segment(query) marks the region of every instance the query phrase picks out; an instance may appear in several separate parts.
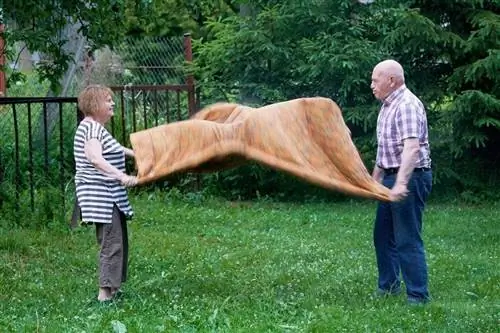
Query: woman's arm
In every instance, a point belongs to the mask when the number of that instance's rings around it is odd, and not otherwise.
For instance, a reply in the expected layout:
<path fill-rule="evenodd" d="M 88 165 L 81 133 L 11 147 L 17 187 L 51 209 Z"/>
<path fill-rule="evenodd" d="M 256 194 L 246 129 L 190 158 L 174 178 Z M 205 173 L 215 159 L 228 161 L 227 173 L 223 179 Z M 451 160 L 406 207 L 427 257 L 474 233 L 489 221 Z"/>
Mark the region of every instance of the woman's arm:
<path fill-rule="evenodd" d="M 102 154 L 102 147 L 100 142 L 96 139 L 89 139 L 85 144 L 84 150 L 86 157 L 90 163 L 94 165 L 97 169 L 106 175 L 114 179 L 118 180 L 122 183 L 127 182 L 129 176 L 122 172 L 105 160 Z"/>
<path fill-rule="evenodd" d="M 135 155 L 133 150 L 125 147 L 123 147 L 124 152 L 126 156 L 130 157 L 135 158 Z"/>

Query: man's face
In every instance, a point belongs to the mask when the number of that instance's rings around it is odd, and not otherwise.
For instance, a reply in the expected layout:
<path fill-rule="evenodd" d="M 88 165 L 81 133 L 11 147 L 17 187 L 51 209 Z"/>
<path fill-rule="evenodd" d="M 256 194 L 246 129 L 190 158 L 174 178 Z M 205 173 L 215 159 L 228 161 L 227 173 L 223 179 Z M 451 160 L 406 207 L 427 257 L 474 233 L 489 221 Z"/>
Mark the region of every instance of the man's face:
<path fill-rule="evenodd" d="M 390 76 L 386 74 L 378 68 L 373 69 L 372 77 L 371 88 L 374 95 L 377 99 L 383 101 L 393 90 L 391 85 L 393 80 Z"/>

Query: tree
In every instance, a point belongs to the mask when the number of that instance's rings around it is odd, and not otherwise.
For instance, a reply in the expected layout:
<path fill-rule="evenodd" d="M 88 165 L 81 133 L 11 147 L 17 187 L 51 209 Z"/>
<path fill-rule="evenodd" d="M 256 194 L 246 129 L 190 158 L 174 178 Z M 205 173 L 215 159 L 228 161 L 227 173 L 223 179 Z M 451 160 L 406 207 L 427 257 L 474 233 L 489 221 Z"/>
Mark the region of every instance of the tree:
<path fill-rule="evenodd" d="M 74 60 L 77 49 L 73 48 L 66 32 L 73 30 L 83 38 L 91 49 L 98 49 L 104 46 L 115 47 L 127 36 L 181 36 L 186 32 L 192 32 L 195 37 L 209 38 L 205 28 L 205 22 L 212 19 L 218 19 L 236 13 L 239 7 L 234 0 L 191 0 L 187 1 L 175 0 L 90 0 L 57 0 L 49 1 L 27 0 L 17 0 L 4 3 L 3 8 L 4 19 L 7 24 L 7 29 L 4 35 L 7 42 L 9 59 L 17 59 L 12 47 L 18 42 L 23 42 L 30 51 L 37 51 L 44 55 L 44 60 L 37 68 L 41 80 L 50 80 L 52 91 L 59 93 L 63 87 L 61 80 Z M 10 75 L 11 81 L 16 81 L 22 73 L 15 73 Z"/>
<path fill-rule="evenodd" d="M 195 60 L 199 86 L 208 93 L 201 98 L 205 103 L 216 102 L 214 91 L 223 90 L 223 94 L 243 104 L 266 104 L 306 96 L 323 96 L 332 98 L 341 106 L 357 143 L 368 162 L 373 158 L 374 146 L 372 129 L 376 122 L 377 107 L 369 87 L 372 66 L 382 57 L 382 48 L 375 42 L 380 38 L 383 27 L 392 23 L 375 17 L 368 7 L 349 0 L 323 1 L 289 1 L 246 1 L 247 5 L 253 6 L 256 14 L 249 16 L 232 16 L 225 19 L 209 21 L 208 28 L 213 39 L 208 41 L 198 40 L 195 44 Z M 255 185 L 259 186 L 261 194 L 277 189 L 297 195 L 301 193 L 287 178 L 270 171 L 264 172 L 259 168 L 245 170 L 247 178 L 243 180 L 244 171 L 228 175 L 234 182 L 246 182 L 246 187 L 238 183 L 234 188 L 252 189 L 256 192 Z M 241 90 L 251 90 L 254 98 L 241 100 Z"/>
<path fill-rule="evenodd" d="M 436 144 L 437 152 L 442 154 L 442 158 L 437 158 L 446 175 L 454 179 L 460 184 L 463 191 L 481 191 L 489 185 L 495 186 L 499 181 L 500 174 L 494 166 L 500 161 L 500 152 L 497 147 L 500 143 L 500 46 L 500 3 L 496 1 L 471 0 L 467 1 L 435 1 L 419 0 L 409 2 L 409 8 L 399 11 L 395 29 L 384 38 L 388 49 L 397 50 L 393 55 L 403 62 L 409 73 L 411 80 L 419 86 L 427 103 L 431 108 L 432 123 L 438 124 L 433 132 L 437 139 Z"/>
<path fill-rule="evenodd" d="M 500 139 L 499 80 L 500 50 L 499 2 L 479 0 L 457 1 L 442 0 L 438 1 L 420 0 L 412 1 L 378 0 L 369 5 L 361 5 L 356 1 L 343 0 L 329 1 L 307 1 L 297 0 L 279 1 L 249 0 L 244 2 L 259 9 L 255 18 L 232 16 L 226 19 L 209 21 L 208 27 L 213 39 L 196 42 L 196 67 L 199 81 L 205 86 L 217 86 L 234 98 L 241 87 L 249 87 L 267 103 L 303 96 L 321 95 L 334 99 L 342 108 L 356 143 L 367 163 L 371 165 L 375 149 L 373 136 L 378 107 L 369 89 L 370 72 L 376 63 L 385 58 L 393 58 L 401 62 L 406 71 L 407 85 L 422 98 L 427 107 L 437 182 L 452 182 L 460 191 L 479 190 L 500 183 L 500 175 L 493 166 L 500 161 L 500 151 L 496 148 Z"/>
<path fill-rule="evenodd" d="M 362 139 L 363 151 L 372 151 L 374 145 L 360 136 L 369 130 L 370 134 L 375 124 L 377 108 L 369 87 L 372 67 L 384 56 L 385 49 L 377 43 L 391 24 L 397 17 L 382 7 L 365 6 L 349 0 L 325 1 L 306 1 L 290 0 L 285 2 L 273 1 L 247 1 L 258 9 L 258 14 L 254 17 L 240 17 L 235 15 L 224 20 L 210 21 L 208 26 L 213 37 L 210 41 L 200 40 L 195 44 L 198 81 L 201 85 L 222 87 L 222 81 L 227 94 L 234 94 L 234 91 L 242 88 L 249 89 L 264 103 L 268 103 L 305 96 L 323 96 L 332 98 L 341 106 L 353 132 L 353 137 Z"/>
<path fill-rule="evenodd" d="M 337 1 L 289 1 L 282 3 L 261 5 L 262 1 L 255 1 L 254 6 L 261 6 L 256 16 L 233 16 L 221 21 L 211 21 L 208 25 L 214 38 L 210 41 L 200 41 L 197 45 L 197 61 L 200 79 L 231 84 L 242 84 L 253 85 L 265 95 L 267 90 L 279 91 L 283 98 L 320 94 L 331 97 L 344 106 L 353 106 L 358 94 L 350 94 L 354 88 L 369 92 L 369 77 L 367 73 L 378 56 L 374 42 L 368 38 L 371 22 L 367 20 L 368 12 L 365 7 L 349 1 Z M 274 101 L 272 92 L 269 97 L 264 96 L 264 102 Z M 366 102 L 367 95 L 360 97 Z"/>
<path fill-rule="evenodd" d="M 61 85 L 59 81 L 67 71 L 70 65 L 74 61 L 71 52 L 75 49 L 66 47 L 68 40 L 68 36 L 64 34 L 65 30 L 74 26 L 94 49 L 106 45 L 113 45 L 122 38 L 125 32 L 122 18 L 125 8 L 120 0 L 95 0 L 91 1 L 75 0 L 71 1 L 61 0 L 48 1 L 26 0 L 17 0 L 4 3 L 3 7 L 4 19 L 7 25 L 4 36 L 10 51 L 10 57 L 14 58 L 12 46 L 18 42 L 23 42 L 30 51 L 37 51 L 43 54 L 44 59 L 37 68 L 41 80 L 49 80 L 53 91 L 57 92 L 61 90 Z"/>
<path fill-rule="evenodd" d="M 125 19 L 125 23 L 127 35 L 142 36 L 146 35 L 151 36 L 181 36 L 188 31 L 198 38 L 210 38 L 207 33 L 206 26 L 206 22 L 210 20 L 217 20 L 234 14 L 238 12 L 238 6 L 234 0 L 166 0 L 146 1 L 124 0 L 126 4 Z"/>

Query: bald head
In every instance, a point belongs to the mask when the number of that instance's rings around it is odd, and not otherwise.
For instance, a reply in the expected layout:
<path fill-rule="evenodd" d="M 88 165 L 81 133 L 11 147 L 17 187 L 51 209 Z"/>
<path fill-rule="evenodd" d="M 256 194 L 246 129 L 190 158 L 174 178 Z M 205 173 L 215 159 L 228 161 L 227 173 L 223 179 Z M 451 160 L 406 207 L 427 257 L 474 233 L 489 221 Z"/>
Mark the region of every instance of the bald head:
<path fill-rule="evenodd" d="M 376 65 L 374 69 L 375 72 L 377 70 L 386 75 L 391 76 L 402 82 L 400 83 L 404 83 L 404 72 L 403 68 L 397 61 L 393 60 L 384 60 Z"/>
<path fill-rule="evenodd" d="M 393 60 L 384 60 L 376 65 L 373 70 L 372 77 L 372 82 L 371 87 L 374 94 L 377 99 L 383 100 L 391 93 L 403 85 L 405 81 L 404 76 L 404 72 L 403 68 L 397 61 Z"/>

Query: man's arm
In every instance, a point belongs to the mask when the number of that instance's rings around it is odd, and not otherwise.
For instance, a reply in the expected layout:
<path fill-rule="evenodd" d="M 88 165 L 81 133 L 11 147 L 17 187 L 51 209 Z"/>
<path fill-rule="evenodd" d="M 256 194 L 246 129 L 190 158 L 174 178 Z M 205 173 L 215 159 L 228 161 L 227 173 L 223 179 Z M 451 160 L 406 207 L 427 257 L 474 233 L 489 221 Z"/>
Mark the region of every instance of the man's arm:
<path fill-rule="evenodd" d="M 397 173 L 396 184 L 400 183 L 401 184 L 407 185 L 411 175 L 416 165 L 417 160 L 420 147 L 419 146 L 419 142 L 418 138 L 408 138 L 403 141 L 404 145 L 402 156 L 402 160 L 398 174 Z"/>
<path fill-rule="evenodd" d="M 401 164 L 397 175 L 395 184 L 391 191 L 391 194 L 390 194 L 392 201 L 399 201 L 403 199 L 407 195 L 408 191 L 407 186 L 412 173 L 416 165 L 417 160 L 420 147 L 418 138 L 408 138 L 403 141 L 404 147 L 403 146 L 402 159 Z"/>
<path fill-rule="evenodd" d="M 384 173 L 383 169 L 379 167 L 379 166 L 375 164 L 374 168 L 372 172 L 372 178 L 376 181 L 380 183 L 382 182 L 383 177 Z"/>

